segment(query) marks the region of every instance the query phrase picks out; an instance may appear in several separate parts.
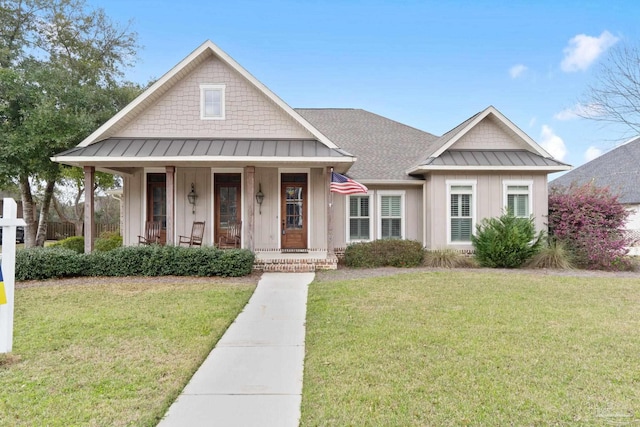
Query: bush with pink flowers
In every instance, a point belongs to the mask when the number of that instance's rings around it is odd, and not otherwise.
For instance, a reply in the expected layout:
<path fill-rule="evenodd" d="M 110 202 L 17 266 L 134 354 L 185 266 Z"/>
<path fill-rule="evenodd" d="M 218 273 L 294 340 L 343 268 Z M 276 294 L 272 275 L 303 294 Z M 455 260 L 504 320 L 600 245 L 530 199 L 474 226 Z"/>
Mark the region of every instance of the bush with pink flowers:
<path fill-rule="evenodd" d="M 625 235 L 624 228 L 628 214 L 624 206 L 618 201 L 618 197 L 607 188 L 598 187 L 590 183 L 580 186 L 560 187 L 551 189 L 549 197 L 549 211 L 548 222 L 550 239 L 564 243 L 573 254 L 576 265 L 583 268 L 609 270 L 625 270 L 631 268 L 631 263 L 626 256 L 629 243 Z"/>

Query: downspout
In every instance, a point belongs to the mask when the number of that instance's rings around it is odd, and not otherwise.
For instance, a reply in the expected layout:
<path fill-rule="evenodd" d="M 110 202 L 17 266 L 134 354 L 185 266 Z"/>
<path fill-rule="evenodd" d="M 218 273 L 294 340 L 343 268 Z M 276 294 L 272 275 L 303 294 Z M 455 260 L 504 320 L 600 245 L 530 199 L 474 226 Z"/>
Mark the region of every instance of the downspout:
<path fill-rule="evenodd" d="M 427 212 L 427 181 L 426 176 L 422 185 L 423 193 L 423 236 L 422 240 L 424 248 L 427 248 L 427 235 L 428 237 L 427 228 L 428 223 L 427 218 L 428 213 Z"/>

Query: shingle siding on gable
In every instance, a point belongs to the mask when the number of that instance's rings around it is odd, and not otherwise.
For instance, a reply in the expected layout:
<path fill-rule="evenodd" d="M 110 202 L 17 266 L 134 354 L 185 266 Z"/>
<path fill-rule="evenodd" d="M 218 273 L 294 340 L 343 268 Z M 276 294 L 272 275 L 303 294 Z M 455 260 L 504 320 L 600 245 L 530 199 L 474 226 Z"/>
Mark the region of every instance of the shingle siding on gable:
<path fill-rule="evenodd" d="M 211 57 L 189 74 L 161 97 L 157 103 L 149 108 L 114 136 L 123 137 L 186 137 L 275 138 L 290 138 L 305 139 L 312 138 L 311 134 L 282 111 L 279 107 L 249 84 L 238 74 L 227 67 L 218 59 Z M 226 102 L 226 120 L 200 120 L 200 84 L 226 84 L 225 94 Z"/>
<path fill-rule="evenodd" d="M 486 118 L 480 122 L 466 134 L 457 141 L 450 149 L 455 150 L 502 150 L 524 149 L 531 150 L 526 145 L 517 143 L 514 138 L 510 136 L 495 123 L 490 119 Z"/>

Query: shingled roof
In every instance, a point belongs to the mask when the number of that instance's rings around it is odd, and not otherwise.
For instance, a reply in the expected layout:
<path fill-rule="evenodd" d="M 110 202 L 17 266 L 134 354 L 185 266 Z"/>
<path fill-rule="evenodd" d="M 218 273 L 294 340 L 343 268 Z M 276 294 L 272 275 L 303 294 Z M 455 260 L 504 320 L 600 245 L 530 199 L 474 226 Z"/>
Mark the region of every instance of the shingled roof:
<path fill-rule="evenodd" d="M 349 177 L 365 181 L 392 181 L 397 180 L 410 181 L 419 179 L 408 175 L 405 171 L 427 152 L 432 152 L 438 148 L 434 144 L 439 138 L 431 134 L 378 115 L 361 109 L 295 109 L 299 114 L 342 149 L 356 156 L 357 161 L 348 172 Z"/>
<path fill-rule="evenodd" d="M 580 185 L 591 182 L 600 187 L 609 187 L 613 192 L 618 194 L 620 202 L 626 204 L 640 204 L 640 136 L 573 170 L 550 182 L 550 187 Z"/>

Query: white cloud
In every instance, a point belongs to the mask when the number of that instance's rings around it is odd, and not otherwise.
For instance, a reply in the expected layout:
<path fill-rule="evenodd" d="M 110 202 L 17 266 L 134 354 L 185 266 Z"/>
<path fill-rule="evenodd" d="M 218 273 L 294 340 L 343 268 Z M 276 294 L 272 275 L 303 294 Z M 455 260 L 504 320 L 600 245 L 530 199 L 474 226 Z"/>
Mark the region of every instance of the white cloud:
<path fill-rule="evenodd" d="M 609 48 L 619 41 L 619 38 L 614 36 L 606 30 L 598 37 L 594 37 L 583 34 L 579 34 L 569 40 L 569 44 L 563 51 L 565 56 L 561 63 L 561 69 L 565 72 L 569 72 L 584 71 L 603 53 Z"/>
<path fill-rule="evenodd" d="M 562 161 L 567 153 L 567 150 L 563 140 L 557 135 L 553 131 L 549 126 L 543 124 L 541 134 L 541 140 L 540 145 L 556 159 Z"/>
<path fill-rule="evenodd" d="M 537 122 L 537 116 L 536 118 L 535 116 L 531 118 L 529 122 L 529 126 L 530 128 L 534 127 Z"/>
<path fill-rule="evenodd" d="M 515 79 L 519 77 L 529 68 L 522 64 L 517 64 L 509 69 L 509 73 L 512 79 Z"/>
<path fill-rule="evenodd" d="M 574 119 L 581 117 L 597 117 L 602 115 L 602 108 L 597 104 L 575 104 L 574 106 L 570 107 L 559 112 L 554 115 L 554 119 L 562 121 L 566 121 Z"/>
<path fill-rule="evenodd" d="M 588 162 L 602 155 L 602 150 L 594 146 L 590 146 L 586 151 L 584 154 L 584 158 L 586 162 Z"/>

